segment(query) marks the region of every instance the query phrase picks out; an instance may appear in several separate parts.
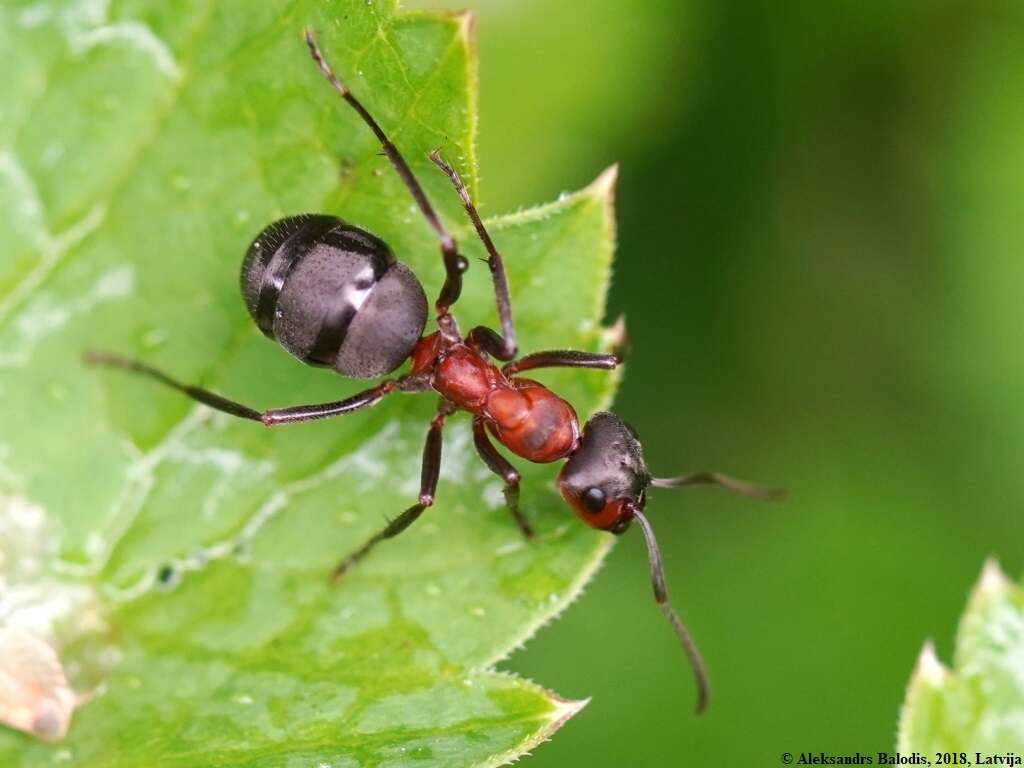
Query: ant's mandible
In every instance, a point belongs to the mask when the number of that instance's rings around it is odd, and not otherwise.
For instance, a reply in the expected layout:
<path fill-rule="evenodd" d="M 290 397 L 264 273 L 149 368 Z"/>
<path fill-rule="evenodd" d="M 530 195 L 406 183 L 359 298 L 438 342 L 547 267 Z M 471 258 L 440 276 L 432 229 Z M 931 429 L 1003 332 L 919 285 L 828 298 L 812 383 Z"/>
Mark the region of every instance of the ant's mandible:
<path fill-rule="evenodd" d="M 655 599 L 676 632 L 693 668 L 697 689 L 697 712 L 705 710 L 709 688 L 702 659 L 686 628 L 669 603 L 660 554 L 644 510 L 647 489 L 712 484 L 756 498 L 775 498 L 779 493 L 713 472 L 697 472 L 670 479 L 655 478 L 648 472 L 636 431 L 609 411 L 596 413 L 581 430 L 574 408 L 540 383 L 517 376 L 530 369 L 561 367 L 613 370 L 621 361 L 621 355 L 558 350 L 533 353 L 518 359 L 508 284 L 503 262 L 457 172 L 434 150 L 429 159 L 448 176 L 489 256 L 501 332 L 477 325 L 463 338 L 450 309 L 459 297 L 467 264 L 402 155 L 364 106 L 335 75 L 308 29 L 304 35 L 313 59 L 332 86 L 371 129 L 438 239 L 447 277 L 435 303 L 437 331 L 422 337 L 428 310 L 425 293 L 415 275 L 392 255 L 388 246 L 369 232 L 329 215 L 297 215 L 278 220 L 262 230 L 247 250 L 240 274 L 241 291 L 249 313 L 262 332 L 304 363 L 331 368 L 348 377 L 371 378 L 390 373 L 410 359 L 411 371 L 340 401 L 259 411 L 206 390 L 183 383 L 142 362 L 103 352 L 88 352 L 87 362 L 140 373 L 219 411 L 272 426 L 343 415 L 376 405 L 389 393 L 439 392 L 441 402 L 426 434 L 419 500 L 338 563 L 332 574 L 337 580 L 381 542 L 406 530 L 434 501 L 441 461 L 443 424 L 458 409 L 472 413 L 474 443 L 484 463 L 504 481 L 506 505 L 526 538 L 534 531 L 518 507 L 520 473 L 495 449 L 488 434 L 518 456 L 538 464 L 567 459 L 558 479 L 561 494 L 581 520 L 594 528 L 621 535 L 634 520 L 641 526 L 648 551 Z M 505 363 L 500 369 L 489 358 Z"/>

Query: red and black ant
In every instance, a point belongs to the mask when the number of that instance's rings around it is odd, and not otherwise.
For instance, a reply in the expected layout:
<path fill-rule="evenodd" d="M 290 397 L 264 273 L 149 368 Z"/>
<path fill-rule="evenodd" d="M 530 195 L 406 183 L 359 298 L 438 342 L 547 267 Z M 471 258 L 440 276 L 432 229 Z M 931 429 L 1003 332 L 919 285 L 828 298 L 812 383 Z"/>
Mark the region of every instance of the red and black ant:
<path fill-rule="evenodd" d="M 698 472 L 665 480 L 649 474 L 636 432 L 618 416 L 604 411 L 591 416 L 581 431 L 574 407 L 537 382 L 517 375 L 531 369 L 562 367 L 612 370 L 621 363 L 621 355 L 562 350 L 538 352 L 516 359 L 517 347 L 507 279 L 502 259 L 457 173 L 435 150 L 429 157 L 449 178 L 488 254 L 502 333 L 477 325 L 463 338 L 450 309 L 460 296 L 463 272 L 469 267 L 402 156 L 372 116 L 332 71 L 309 31 L 305 37 L 313 59 L 334 88 L 372 130 L 439 241 L 447 277 L 435 303 L 437 331 L 422 337 L 428 310 L 425 293 L 415 275 L 373 234 L 330 215 L 301 215 L 284 218 L 266 227 L 250 245 L 241 268 L 240 288 L 249 313 L 262 332 L 304 363 L 331 368 L 350 378 L 371 378 L 390 373 L 410 359 L 411 371 L 340 401 L 259 411 L 206 390 L 183 383 L 142 362 L 102 352 L 89 352 L 86 361 L 143 374 L 219 411 L 272 426 L 343 415 L 376 405 L 389 393 L 440 393 L 439 407 L 426 435 L 419 500 L 338 563 L 332 574 L 338 579 L 382 541 L 402 533 L 434 502 L 441 461 L 443 424 L 458 409 L 473 414 L 473 440 L 483 462 L 504 481 L 506 505 L 526 538 L 534 533 L 518 505 L 520 474 L 495 448 L 487 433 L 518 456 L 538 464 L 567 459 L 558 479 L 560 493 L 585 524 L 620 535 L 636 520 L 645 535 L 656 601 L 673 627 L 693 667 L 697 688 L 697 712 L 707 707 L 708 687 L 704 664 L 686 628 L 669 603 L 660 555 L 651 526 L 643 513 L 647 489 L 712 484 L 756 498 L 775 498 L 779 493 L 713 472 Z M 500 369 L 490 358 L 506 363 Z"/>

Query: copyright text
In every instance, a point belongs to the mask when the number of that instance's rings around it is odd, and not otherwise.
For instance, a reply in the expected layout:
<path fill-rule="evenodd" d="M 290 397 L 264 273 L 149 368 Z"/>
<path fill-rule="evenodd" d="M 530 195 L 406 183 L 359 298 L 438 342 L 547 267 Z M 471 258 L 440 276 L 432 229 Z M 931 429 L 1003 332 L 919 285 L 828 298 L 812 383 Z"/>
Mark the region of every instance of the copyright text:
<path fill-rule="evenodd" d="M 781 757 L 781 764 L 802 766 L 817 765 L 871 765 L 894 766 L 1021 766 L 1024 762 L 1020 754 L 1013 752 L 990 754 L 978 752 L 938 752 L 927 754 L 919 752 L 907 753 L 883 752 L 865 753 L 859 752 L 848 754 L 838 754 L 823 752 L 784 752 Z"/>

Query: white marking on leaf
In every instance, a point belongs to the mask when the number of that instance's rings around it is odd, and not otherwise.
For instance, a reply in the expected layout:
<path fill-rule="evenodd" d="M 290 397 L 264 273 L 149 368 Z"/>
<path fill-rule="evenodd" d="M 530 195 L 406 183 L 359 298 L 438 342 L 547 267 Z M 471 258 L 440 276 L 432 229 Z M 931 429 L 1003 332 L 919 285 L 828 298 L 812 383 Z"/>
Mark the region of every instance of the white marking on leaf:
<path fill-rule="evenodd" d="M 504 491 L 504 483 L 500 481 L 489 482 L 482 488 L 481 499 L 490 510 L 498 509 L 506 506 Z"/>
<path fill-rule="evenodd" d="M 169 48 L 148 26 L 136 21 L 126 21 L 99 27 L 81 35 L 75 41 L 78 52 L 83 52 L 95 47 L 112 43 L 124 43 L 150 56 L 158 70 L 170 79 L 176 81 L 181 78 L 181 71 Z"/>
<path fill-rule="evenodd" d="M 155 483 L 155 469 L 169 451 L 173 451 L 184 438 L 204 420 L 203 408 L 196 405 L 166 436 L 162 442 L 149 452 L 141 453 L 132 445 L 125 450 L 134 455 L 135 460 L 127 466 L 125 482 L 121 493 L 115 503 L 102 553 L 83 568 L 76 569 L 83 575 L 97 573 L 107 562 L 115 544 L 121 540 L 134 523 Z"/>
<path fill-rule="evenodd" d="M 115 267 L 100 275 L 91 288 L 77 297 L 61 298 L 50 292 L 41 292 L 19 312 L 13 326 L 14 338 L 4 342 L 5 351 L 0 357 L 0 366 L 12 367 L 26 365 L 30 359 L 33 348 L 41 341 L 66 327 L 73 319 L 86 315 L 99 305 L 128 297 L 134 292 L 134 268 L 126 263 Z"/>
<path fill-rule="evenodd" d="M 211 447 L 197 448 L 185 445 L 171 445 L 164 455 L 164 459 L 182 464 L 215 469 L 218 473 L 218 477 L 204 499 L 202 506 L 203 517 L 208 520 L 215 517 L 221 500 L 227 496 L 236 480 L 244 474 L 243 480 L 250 482 L 271 475 L 276 467 L 275 463 L 269 460 L 253 461 L 241 452 L 219 447 Z"/>
<path fill-rule="evenodd" d="M 73 54 L 81 55 L 98 46 L 113 44 L 124 44 L 144 54 L 154 65 L 156 69 L 171 80 L 180 80 L 182 73 L 168 45 L 154 33 L 152 29 L 138 20 L 126 19 L 109 22 L 109 0 L 81 0 L 57 9 L 43 2 L 26 8 L 18 14 L 18 24 L 24 28 L 35 28 L 55 21 L 63 34 Z"/>
<path fill-rule="evenodd" d="M 44 251 L 50 244 L 51 238 L 47 229 L 45 214 L 35 182 L 10 150 L 0 152 L 0 199 L 12 215 L 10 219 L 16 238 L 29 244 L 34 248 Z"/>
<path fill-rule="evenodd" d="M 369 487 L 386 478 L 388 462 L 383 459 L 383 453 L 395 450 L 399 424 L 391 422 L 359 447 L 314 473 L 288 483 L 270 495 L 236 535 L 197 549 L 192 553 L 166 562 L 179 577 L 205 569 L 211 562 L 239 556 L 263 527 L 297 495 L 314 491 L 348 472 L 354 472 L 358 485 Z M 220 500 L 227 492 L 230 482 L 244 472 L 253 472 L 258 477 L 270 476 L 276 467 L 270 461 L 253 461 L 242 454 L 219 448 L 196 448 L 186 443 L 190 434 L 204 419 L 206 408 L 196 407 L 159 445 L 129 466 L 130 480 L 116 506 L 117 526 L 108 536 L 108 541 L 117 542 L 130 529 L 155 484 L 155 472 L 161 461 L 172 461 L 207 466 L 212 464 L 219 467 L 223 475 L 206 499 L 204 513 L 215 514 Z M 156 586 L 157 575 L 154 567 L 127 587 L 103 584 L 104 596 L 115 602 L 126 602 L 140 598 Z M 98 572 L 109 559 L 113 546 L 107 545 L 103 554 L 88 566 L 88 572 Z"/>
<path fill-rule="evenodd" d="M 15 310 L 38 288 L 69 251 L 99 227 L 105 218 L 106 210 L 105 205 L 96 205 L 81 219 L 59 234 L 50 233 L 46 215 L 37 184 L 11 151 L 2 151 L 0 155 L 0 204 L 15 206 L 17 211 L 13 218 L 17 237 L 39 252 L 39 260 L 20 282 L 0 300 L 0 325 L 4 324 Z"/>

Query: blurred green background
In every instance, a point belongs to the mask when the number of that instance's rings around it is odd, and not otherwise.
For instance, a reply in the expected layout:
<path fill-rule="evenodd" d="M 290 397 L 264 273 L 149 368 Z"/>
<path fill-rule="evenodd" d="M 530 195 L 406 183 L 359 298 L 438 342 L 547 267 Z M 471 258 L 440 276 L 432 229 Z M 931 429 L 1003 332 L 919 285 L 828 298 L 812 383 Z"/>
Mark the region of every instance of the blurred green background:
<path fill-rule="evenodd" d="M 891 751 L 902 694 L 923 640 L 931 637 L 948 663 L 958 615 L 985 556 L 994 555 L 1016 576 L 1023 564 L 1024 346 L 1024 11 L 1019 3 L 978 0 L 788 2 L 475 0 L 480 43 L 482 205 L 490 214 L 542 201 L 585 184 L 606 165 L 620 161 L 618 256 L 608 318 L 625 311 L 635 346 L 616 408 L 637 426 L 656 473 L 713 467 L 790 489 L 790 501 L 769 507 L 709 490 L 659 491 L 648 505 L 665 554 L 671 592 L 706 656 L 714 687 L 710 712 L 696 720 L 689 670 L 650 595 L 644 548 L 637 530 L 624 538 L 581 600 L 504 665 L 569 697 L 594 697 L 589 707 L 528 760 L 530 766 L 779 765 L 782 751 Z"/>

